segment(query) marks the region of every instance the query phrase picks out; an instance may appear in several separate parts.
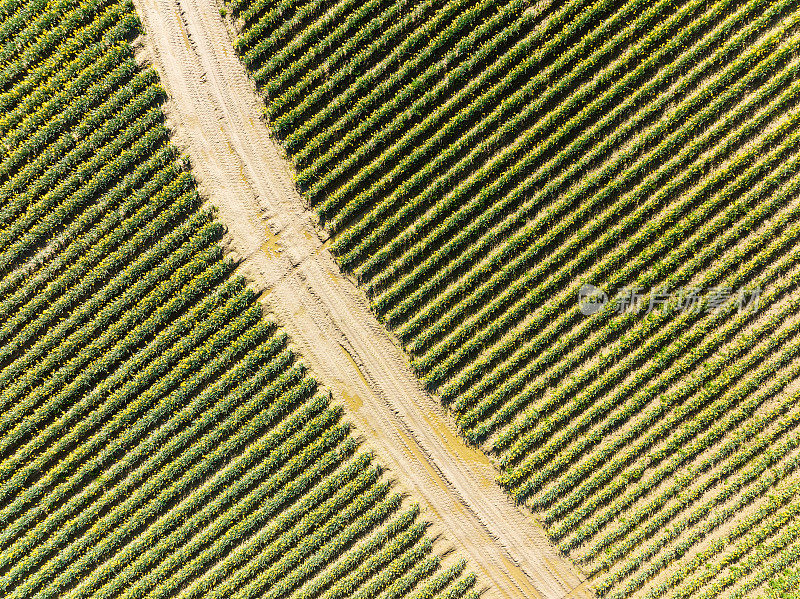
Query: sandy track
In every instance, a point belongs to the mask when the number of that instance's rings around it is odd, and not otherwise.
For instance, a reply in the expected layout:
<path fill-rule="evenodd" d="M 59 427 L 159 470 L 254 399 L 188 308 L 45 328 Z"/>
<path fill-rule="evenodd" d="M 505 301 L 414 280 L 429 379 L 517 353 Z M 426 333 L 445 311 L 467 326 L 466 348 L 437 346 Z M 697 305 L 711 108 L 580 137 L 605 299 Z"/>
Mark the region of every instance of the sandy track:
<path fill-rule="evenodd" d="M 242 272 L 262 294 L 261 301 L 290 334 L 297 349 L 316 376 L 347 408 L 348 416 L 391 473 L 423 508 L 428 518 L 479 575 L 482 584 L 491 586 L 485 597 L 530 598 L 590 597 L 583 574 L 554 548 L 530 513 L 514 505 L 495 482 L 496 470 L 484 454 L 467 446 L 454 432 L 451 421 L 437 401 L 422 390 L 405 357 L 371 313 L 365 298 L 350 280 L 342 275 L 324 243 L 325 237 L 295 189 L 290 165 L 282 156 L 261 116 L 263 105 L 232 47 L 232 31 L 221 17 L 215 0 L 134 0 L 147 32 L 138 56 L 153 61 L 171 100 L 164 106 L 177 143 L 190 157 L 202 191 L 219 210 L 219 217 L 228 228 L 227 245 L 243 258 Z"/>

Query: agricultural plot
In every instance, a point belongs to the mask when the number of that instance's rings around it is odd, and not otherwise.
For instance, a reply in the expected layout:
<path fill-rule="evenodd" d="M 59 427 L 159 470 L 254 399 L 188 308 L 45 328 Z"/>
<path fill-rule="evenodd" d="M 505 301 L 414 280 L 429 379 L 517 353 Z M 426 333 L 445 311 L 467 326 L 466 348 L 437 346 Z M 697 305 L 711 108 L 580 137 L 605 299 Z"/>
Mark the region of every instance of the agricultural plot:
<path fill-rule="evenodd" d="M 229 6 L 241 32 L 235 46 L 263 95 L 270 125 L 297 166 L 297 184 L 333 236 L 332 247 L 342 266 L 358 277 L 376 312 L 399 337 L 424 384 L 453 409 L 464 436 L 498 457 L 503 487 L 535 511 L 559 547 L 585 568 L 600 595 L 617 598 L 751 597 L 768 592 L 767 583 L 800 558 L 798 351 L 798 175 L 800 72 L 797 3 L 785 0 L 553 1 L 230 0 Z M 588 283 L 602 301 L 588 309 L 577 301 Z"/>
<path fill-rule="evenodd" d="M 137 67 L 129 42 L 139 29 L 132 5 L 127 0 L 0 1 L 0 133 L 3 151 L 0 172 L 0 596 L 5 598 L 52 597 L 386 598 L 477 597 L 474 578 L 456 555 L 442 556 L 414 505 L 397 491 L 371 454 L 361 450 L 342 414 L 294 355 L 281 328 L 263 317 L 261 308 L 217 243 L 222 228 L 202 205 L 190 173 L 169 139 L 160 106 L 164 94 L 154 70 Z"/>

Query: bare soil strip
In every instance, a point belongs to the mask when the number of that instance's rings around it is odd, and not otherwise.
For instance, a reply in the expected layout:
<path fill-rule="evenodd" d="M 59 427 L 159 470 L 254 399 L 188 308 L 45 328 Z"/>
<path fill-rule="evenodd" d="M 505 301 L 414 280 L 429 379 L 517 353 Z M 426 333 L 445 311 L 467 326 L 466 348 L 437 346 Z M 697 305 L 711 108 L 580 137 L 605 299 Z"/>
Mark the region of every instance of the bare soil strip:
<path fill-rule="evenodd" d="M 324 243 L 326 238 L 294 187 L 291 166 L 271 137 L 262 116 L 263 105 L 232 47 L 233 28 L 220 16 L 216 0 L 134 0 L 147 33 L 137 51 L 140 59 L 154 62 L 170 98 L 164 108 L 176 142 L 190 158 L 202 192 L 219 210 L 219 217 L 229 230 L 226 239 L 229 249 L 243 258 L 241 271 L 262 294 L 261 301 L 287 331 L 313 373 L 347 408 L 347 415 L 390 472 L 421 505 L 459 555 L 463 555 L 488 589 L 485 597 L 526 598 L 590 598 L 584 574 L 551 544 L 529 511 L 514 505 L 495 482 L 496 468 L 482 452 L 467 446 L 457 434 L 439 402 L 422 390 L 405 357 L 369 309 L 367 300 L 352 282 L 343 276 Z"/>

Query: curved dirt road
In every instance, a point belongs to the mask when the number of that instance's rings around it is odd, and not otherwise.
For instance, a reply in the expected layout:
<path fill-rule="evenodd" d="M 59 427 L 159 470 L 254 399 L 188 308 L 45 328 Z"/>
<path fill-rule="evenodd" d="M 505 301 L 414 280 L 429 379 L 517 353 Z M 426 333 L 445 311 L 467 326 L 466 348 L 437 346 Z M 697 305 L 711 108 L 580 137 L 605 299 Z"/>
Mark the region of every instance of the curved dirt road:
<path fill-rule="evenodd" d="M 335 399 L 346 404 L 348 416 L 390 472 L 422 507 L 446 540 L 480 577 L 479 585 L 490 586 L 484 597 L 525 598 L 590 597 L 583 574 L 553 547 L 531 515 L 513 504 L 495 482 L 496 470 L 484 454 L 468 447 L 456 434 L 440 404 L 421 389 L 404 356 L 371 313 L 364 295 L 342 274 L 324 244 L 324 236 L 293 186 L 291 167 L 271 137 L 261 116 L 263 105 L 233 49 L 231 26 L 220 17 L 216 0 L 134 0 L 146 32 L 138 56 L 155 64 L 170 98 L 164 108 L 177 142 L 190 158 L 202 191 L 219 210 L 219 218 L 228 226 L 227 245 L 244 259 L 241 271 L 262 294 L 260 299 L 285 328 L 317 379 L 331 389 Z"/>

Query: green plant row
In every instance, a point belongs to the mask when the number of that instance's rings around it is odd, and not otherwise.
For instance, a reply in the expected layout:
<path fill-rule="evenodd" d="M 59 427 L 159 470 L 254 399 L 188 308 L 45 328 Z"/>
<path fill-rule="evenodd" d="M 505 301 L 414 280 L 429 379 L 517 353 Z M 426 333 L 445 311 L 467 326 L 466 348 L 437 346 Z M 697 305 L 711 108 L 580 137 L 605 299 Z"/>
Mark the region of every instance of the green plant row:
<path fill-rule="evenodd" d="M 233 2 L 240 10 L 253 7 L 237 46 L 264 94 L 269 122 L 295 161 L 298 187 L 332 236 L 331 249 L 342 267 L 356 275 L 378 316 L 399 337 L 424 385 L 447 403 L 468 440 L 495 454 L 501 470 L 499 481 L 515 499 L 533 510 L 561 550 L 580 561 L 601 597 L 684 597 L 749 596 L 798 554 L 792 519 L 797 497 L 764 508 L 771 486 L 796 477 L 797 421 L 795 382 L 798 375 L 794 287 L 797 281 L 798 110 L 797 9 L 789 0 L 522 3 L 448 3 L 432 14 L 428 2 L 322 6 L 311 0 L 306 3 Z M 759 312 L 739 312 L 733 302 L 723 310 L 616 314 L 613 303 L 592 317 L 582 314 L 575 299 L 584 282 L 615 292 L 631 284 L 650 291 L 722 287 L 760 289 Z M 436 561 L 419 554 L 418 562 L 378 592 L 389 596 Z M 757 511 L 750 533 L 740 524 Z M 242 596 L 259 588 L 253 576 Z M 701 552 L 710 565 L 699 569 Z"/>
<path fill-rule="evenodd" d="M 170 141 L 160 104 L 166 98 L 154 70 L 138 66 L 128 42 L 140 29 L 129 0 L 56 0 L 52 2 L 0 0 L 0 216 L 0 579 L 2 597 L 271 597 L 467 597 L 475 599 L 476 579 L 462 560 L 443 561 L 442 543 L 435 543 L 417 507 L 395 490 L 374 455 L 362 451 L 342 411 L 297 358 L 285 333 L 269 319 L 218 243 L 224 230 L 204 204 L 186 162 Z M 384 5 L 376 2 L 361 22 L 340 23 L 356 4 L 267 0 L 247 13 L 262 29 L 286 22 L 269 43 L 288 46 L 284 59 L 338 39 L 372 20 Z M 312 53 L 287 84 L 316 68 Z M 294 38 L 310 24 L 311 35 Z M 243 1 L 235 14 L 248 11 Z M 397 7 L 385 22 L 401 14 Z M 326 23 L 312 24 L 326 13 Z"/>

